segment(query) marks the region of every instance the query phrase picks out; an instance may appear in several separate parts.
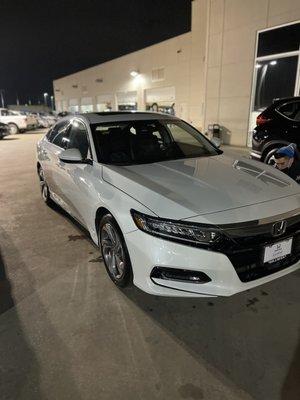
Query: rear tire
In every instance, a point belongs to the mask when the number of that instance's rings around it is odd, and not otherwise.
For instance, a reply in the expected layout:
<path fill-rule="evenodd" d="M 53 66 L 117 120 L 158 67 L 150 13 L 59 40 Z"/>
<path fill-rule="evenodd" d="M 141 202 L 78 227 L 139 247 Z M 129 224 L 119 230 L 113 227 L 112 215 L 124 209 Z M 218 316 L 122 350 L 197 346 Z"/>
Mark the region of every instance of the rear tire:
<path fill-rule="evenodd" d="M 13 135 L 17 134 L 19 133 L 19 129 L 18 126 L 14 123 L 9 123 L 8 125 L 10 130 L 10 134 Z"/>
<path fill-rule="evenodd" d="M 111 214 L 107 214 L 102 217 L 99 225 L 98 234 L 98 239 L 104 263 L 108 274 L 110 278 L 118 287 L 123 288 L 132 284 L 133 277 L 130 259 L 127 247 L 122 233 L 117 223 Z"/>

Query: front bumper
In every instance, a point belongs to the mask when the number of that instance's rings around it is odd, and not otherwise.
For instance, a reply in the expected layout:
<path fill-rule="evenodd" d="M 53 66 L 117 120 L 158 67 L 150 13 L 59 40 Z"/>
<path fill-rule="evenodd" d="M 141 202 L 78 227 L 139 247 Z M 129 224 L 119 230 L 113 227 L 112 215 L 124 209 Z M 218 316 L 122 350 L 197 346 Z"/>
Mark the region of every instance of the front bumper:
<path fill-rule="evenodd" d="M 300 261 L 293 259 L 292 264 L 278 271 L 263 277 L 246 282 L 242 282 L 229 258 L 225 254 L 204 249 L 192 247 L 161 239 L 147 234 L 139 230 L 124 235 L 130 256 L 132 265 L 135 285 L 147 293 L 155 295 L 179 297 L 203 297 L 230 296 L 266 283 L 292 272 L 300 268 Z M 192 270 L 204 272 L 212 281 L 205 283 L 197 283 L 158 279 L 152 279 L 150 276 L 154 267 L 163 267 Z"/>
<path fill-rule="evenodd" d="M 250 157 L 255 160 L 261 161 L 262 154 L 260 152 L 253 150 L 250 153 Z"/>
<path fill-rule="evenodd" d="M 0 136 L 3 137 L 10 135 L 10 131 L 9 128 L 0 128 Z"/>

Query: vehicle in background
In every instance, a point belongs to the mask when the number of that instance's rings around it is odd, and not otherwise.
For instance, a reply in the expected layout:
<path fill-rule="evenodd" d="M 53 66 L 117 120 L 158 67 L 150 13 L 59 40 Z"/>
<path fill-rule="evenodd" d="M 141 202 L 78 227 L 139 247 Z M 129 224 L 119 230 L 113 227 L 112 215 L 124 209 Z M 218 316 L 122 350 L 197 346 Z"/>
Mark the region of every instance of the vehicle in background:
<path fill-rule="evenodd" d="M 60 118 L 62 118 L 73 114 L 67 111 L 63 111 L 61 112 L 60 112 L 56 115 Z"/>
<path fill-rule="evenodd" d="M 0 140 L 1 140 L 6 136 L 10 135 L 10 129 L 8 125 L 0 122 Z"/>
<path fill-rule="evenodd" d="M 17 114 L 5 108 L 0 108 L 0 122 L 1 122 L 8 125 L 10 130 L 10 134 L 16 134 L 20 132 L 22 132 L 28 129 L 27 116 L 21 115 L 22 114 Z"/>
<path fill-rule="evenodd" d="M 48 127 L 52 126 L 47 118 L 46 114 L 42 113 L 40 113 L 36 112 L 32 114 L 35 116 L 35 117 L 37 121 L 37 127 L 40 128 L 50 128 Z"/>
<path fill-rule="evenodd" d="M 51 125 L 49 121 L 46 117 L 41 115 L 37 115 L 38 127 L 41 128 L 49 128 Z"/>
<path fill-rule="evenodd" d="M 49 126 L 53 126 L 57 121 L 58 119 L 55 115 L 49 114 L 39 114 L 48 121 L 49 125 Z"/>
<path fill-rule="evenodd" d="M 17 115 L 21 115 L 26 116 L 27 120 L 27 130 L 32 130 L 37 128 L 38 126 L 38 122 L 36 117 L 33 113 L 25 112 L 27 111 L 22 111 L 10 110 L 13 114 Z"/>
<path fill-rule="evenodd" d="M 268 164 L 272 164 L 273 157 L 276 151 L 281 147 L 295 142 L 299 150 L 300 147 L 300 96 L 298 97 L 293 97 L 277 99 L 273 101 L 273 104 L 266 108 L 262 113 L 258 115 L 256 121 L 257 125 L 253 132 L 251 158 L 253 159 L 262 161 Z"/>

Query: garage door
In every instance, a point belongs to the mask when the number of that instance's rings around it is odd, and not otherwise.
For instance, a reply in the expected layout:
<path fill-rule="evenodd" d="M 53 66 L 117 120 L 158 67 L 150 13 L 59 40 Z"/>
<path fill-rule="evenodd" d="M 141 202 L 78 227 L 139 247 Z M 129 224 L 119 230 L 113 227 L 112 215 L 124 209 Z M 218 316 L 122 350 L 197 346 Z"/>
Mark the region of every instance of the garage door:
<path fill-rule="evenodd" d="M 109 94 L 105 95 L 101 95 L 97 96 L 97 101 L 96 108 L 98 112 L 104 112 L 111 111 L 113 108 L 113 95 Z"/>
<path fill-rule="evenodd" d="M 79 100 L 78 98 L 74 98 L 69 100 L 69 110 L 71 113 L 75 113 L 79 112 Z"/>
<path fill-rule="evenodd" d="M 137 92 L 135 91 L 131 91 L 127 92 L 121 92 L 117 93 L 117 100 L 118 110 L 122 111 L 125 110 L 137 110 Z"/>
<path fill-rule="evenodd" d="M 145 94 L 146 110 L 151 111 L 157 111 L 170 114 L 175 115 L 175 87 L 162 87 L 158 88 L 145 89 Z"/>
<path fill-rule="evenodd" d="M 82 113 L 93 112 L 93 102 L 92 97 L 83 97 L 81 100 L 81 111 Z"/>

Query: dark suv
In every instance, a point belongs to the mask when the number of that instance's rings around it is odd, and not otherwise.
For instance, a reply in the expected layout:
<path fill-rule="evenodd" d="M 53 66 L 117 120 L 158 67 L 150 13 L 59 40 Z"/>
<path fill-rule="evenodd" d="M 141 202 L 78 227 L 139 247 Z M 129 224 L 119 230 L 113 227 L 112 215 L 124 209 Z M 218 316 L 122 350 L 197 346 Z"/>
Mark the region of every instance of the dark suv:
<path fill-rule="evenodd" d="M 256 121 L 257 125 L 253 132 L 251 157 L 256 160 L 260 160 L 266 163 L 272 163 L 272 158 L 277 149 L 290 143 L 296 143 L 299 150 L 300 146 L 300 96 L 298 97 L 294 97 L 278 99 L 274 100 L 272 105 L 267 108 L 258 116 Z"/>

